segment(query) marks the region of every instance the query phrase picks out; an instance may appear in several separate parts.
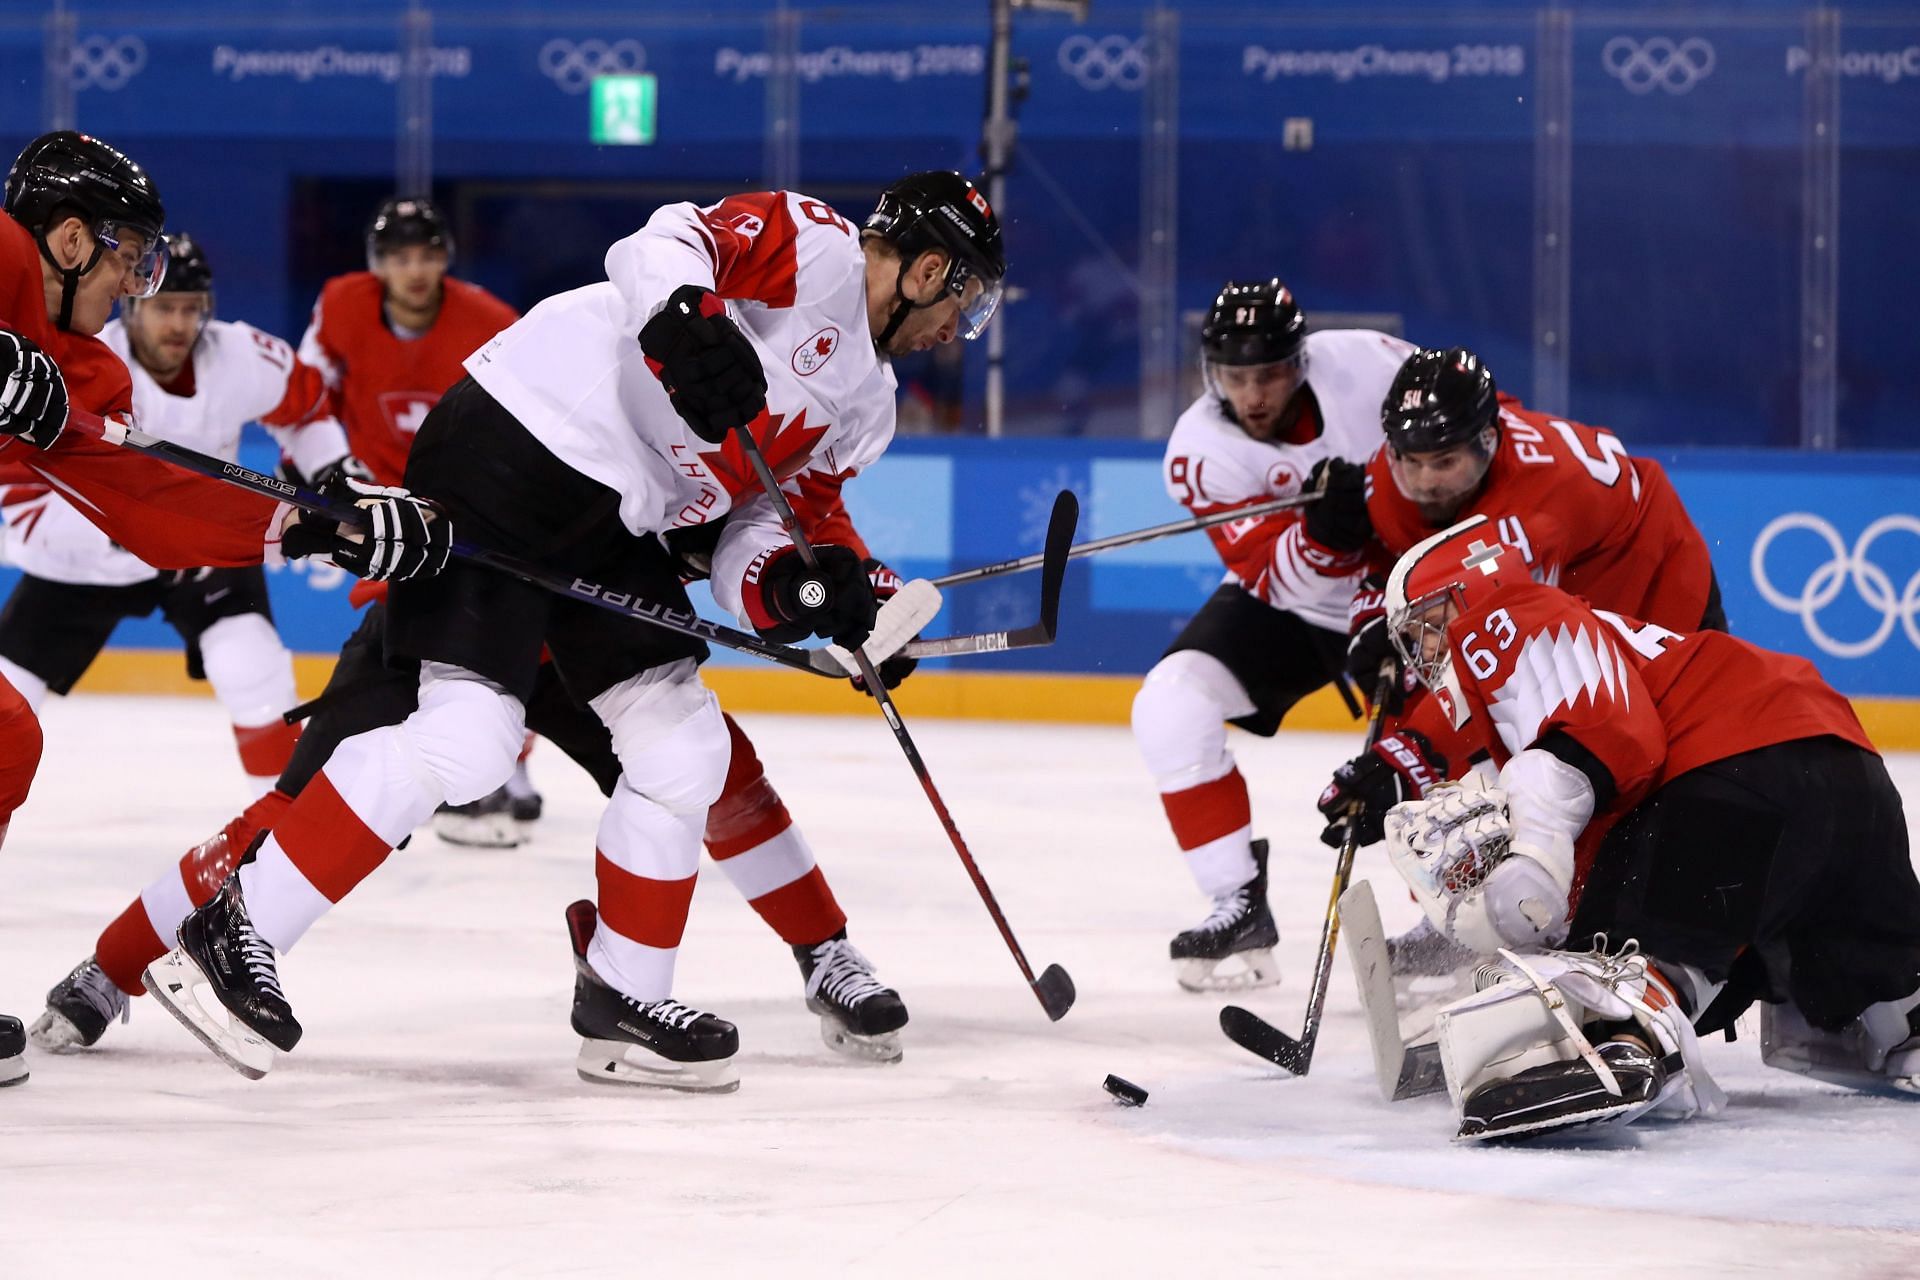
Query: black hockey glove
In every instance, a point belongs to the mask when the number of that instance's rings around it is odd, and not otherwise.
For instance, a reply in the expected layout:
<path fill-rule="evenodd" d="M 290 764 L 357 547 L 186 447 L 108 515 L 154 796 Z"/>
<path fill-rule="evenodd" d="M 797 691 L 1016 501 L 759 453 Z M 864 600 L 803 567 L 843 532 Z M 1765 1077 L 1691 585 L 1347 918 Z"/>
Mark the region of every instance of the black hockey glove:
<path fill-rule="evenodd" d="M 289 558 L 322 554 L 347 571 L 368 581 L 395 581 L 436 576 L 445 565 L 451 549 L 451 520 L 441 508 L 400 488 L 365 484 L 337 472 L 320 490 L 327 497 L 354 504 L 364 513 L 366 524 L 348 531 L 330 516 L 303 510 L 282 535 L 282 553 Z"/>
<path fill-rule="evenodd" d="M 898 592 L 903 584 L 899 575 L 877 559 L 870 558 L 862 562 L 878 604 L 882 606 Z M 890 691 L 896 688 L 917 668 L 918 659 L 897 653 L 879 664 L 876 671 L 884 687 Z M 872 696 L 863 676 L 855 676 L 850 679 L 853 687 Z"/>
<path fill-rule="evenodd" d="M 1405 730 L 1381 739 L 1370 750 L 1339 766 L 1316 804 L 1327 823 L 1320 837 L 1323 843 L 1338 849 L 1347 837 L 1350 822 L 1357 822 L 1357 843 L 1363 847 L 1381 841 L 1386 811 L 1403 801 L 1422 798 L 1447 776 L 1447 761 L 1418 730 Z M 1361 806 L 1357 817 L 1347 811 L 1356 802 Z"/>
<path fill-rule="evenodd" d="M 1336 456 L 1316 462 L 1305 483 L 1302 493 L 1319 493 L 1319 499 L 1305 507 L 1303 521 L 1306 534 L 1316 544 L 1343 557 L 1362 550 L 1372 534 L 1365 493 L 1365 468 Z"/>
<path fill-rule="evenodd" d="M 1404 710 L 1407 698 L 1417 683 L 1411 672 L 1407 671 L 1391 641 L 1384 606 L 1384 589 L 1377 577 L 1369 576 L 1351 602 L 1349 608 L 1350 641 L 1342 668 L 1349 681 L 1370 699 L 1373 695 L 1382 665 L 1391 662 L 1392 672 L 1387 686 L 1386 715 L 1398 715 Z"/>
<path fill-rule="evenodd" d="M 726 312 L 719 296 L 691 283 L 674 290 L 666 304 L 640 331 L 638 339 L 649 368 L 662 383 L 674 408 L 697 437 L 709 443 L 721 444 L 732 429 L 752 422 L 765 407 L 767 384 L 757 353 Z"/>
<path fill-rule="evenodd" d="M 28 337 L 0 328 L 0 433 L 15 436 L 43 451 L 52 447 L 63 431 L 68 419 L 69 400 L 63 377 L 54 361 Z"/>
<path fill-rule="evenodd" d="M 840 545 L 818 544 L 814 548 L 820 571 L 808 571 L 796 550 L 786 547 L 772 553 L 758 571 L 757 592 L 750 572 L 744 597 L 749 619 L 759 634 L 778 643 L 792 643 L 808 636 L 824 637 L 849 650 L 859 647 L 870 634 L 878 611 L 873 588 L 858 552 Z"/>

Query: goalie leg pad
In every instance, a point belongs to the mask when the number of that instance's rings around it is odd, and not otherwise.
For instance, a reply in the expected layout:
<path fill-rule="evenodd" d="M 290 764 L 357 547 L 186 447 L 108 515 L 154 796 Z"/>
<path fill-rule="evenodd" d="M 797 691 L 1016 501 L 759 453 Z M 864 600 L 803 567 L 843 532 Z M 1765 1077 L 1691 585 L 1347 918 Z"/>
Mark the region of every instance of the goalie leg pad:
<path fill-rule="evenodd" d="M 1920 991 L 1904 1000 L 1872 1006 L 1844 1031 L 1829 1032 L 1811 1026 L 1792 1003 L 1761 1005 L 1761 1055 L 1763 1064 L 1858 1091 L 1920 1097 L 1920 1033 L 1912 1033 L 1912 1019 L 1920 1005 Z M 1899 1039 L 1902 1030 L 1911 1033 Z"/>

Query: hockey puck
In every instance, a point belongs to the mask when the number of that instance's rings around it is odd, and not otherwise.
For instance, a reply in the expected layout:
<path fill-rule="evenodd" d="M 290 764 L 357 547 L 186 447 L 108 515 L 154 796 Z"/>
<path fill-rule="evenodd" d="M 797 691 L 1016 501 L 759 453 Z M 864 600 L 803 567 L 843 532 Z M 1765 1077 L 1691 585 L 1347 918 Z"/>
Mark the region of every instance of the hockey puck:
<path fill-rule="evenodd" d="M 1105 1090 L 1123 1105 L 1135 1107 L 1143 1105 L 1147 1101 L 1148 1094 L 1146 1090 L 1135 1084 L 1115 1075 L 1110 1074 L 1105 1077 L 1104 1086 Z"/>

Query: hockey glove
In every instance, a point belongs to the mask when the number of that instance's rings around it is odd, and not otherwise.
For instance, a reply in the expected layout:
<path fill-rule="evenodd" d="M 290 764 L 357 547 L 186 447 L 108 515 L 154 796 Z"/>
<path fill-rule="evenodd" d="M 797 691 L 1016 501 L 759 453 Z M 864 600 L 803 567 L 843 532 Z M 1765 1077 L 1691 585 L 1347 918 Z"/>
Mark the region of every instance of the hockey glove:
<path fill-rule="evenodd" d="M 792 643 L 808 636 L 826 638 L 848 650 L 858 648 L 870 635 L 878 609 L 873 586 L 857 552 L 844 546 L 821 544 L 814 546 L 819 572 L 809 571 L 794 548 L 786 547 L 772 552 L 758 569 L 756 593 L 754 573 L 750 572 L 743 598 L 750 621 L 759 634 L 778 643 Z"/>
<path fill-rule="evenodd" d="M 289 558 L 321 554 L 357 577 L 374 582 L 430 577 L 439 573 L 448 559 L 452 542 L 450 518 L 435 503 L 415 497 L 403 488 L 369 485 L 337 473 L 319 490 L 329 498 L 352 503 L 364 513 L 365 525 L 346 528 L 327 515 L 303 510 L 282 536 L 282 553 Z"/>
<path fill-rule="evenodd" d="M 898 574 L 877 559 L 869 558 L 863 563 L 877 603 L 883 605 L 897 594 L 904 583 Z M 886 690 L 894 690 L 917 668 L 918 659 L 897 653 L 878 664 L 877 672 Z M 855 675 L 850 681 L 855 688 L 872 696 L 864 677 Z"/>
<path fill-rule="evenodd" d="M 1305 507 L 1303 522 L 1306 534 L 1313 542 L 1343 558 L 1350 557 L 1362 550 L 1373 533 L 1366 503 L 1365 468 L 1341 458 L 1331 457 L 1317 462 L 1308 477 L 1303 492 L 1320 494 L 1318 500 Z"/>
<path fill-rule="evenodd" d="M 1368 751 L 1340 766 L 1316 803 L 1327 824 L 1320 837 L 1324 844 L 1337 848 L 1343 844 L 1353 823 L 1358 845 L 1372 845 L 1383 838 L 1385 814 L 1398 803 L 1423 797 L 1447 777 L 1447 762 L 1417 730 L 1407 730 L 1381 739 Z M 1358 803 L 1358 813 L 1349 813 L 1349 808 Z"/>
<path fill-rule="evenodd" d="M 710 291 L 689 283 L 673 291 L 666 304 L 641 330 L 638 339 L 649 368 L 662 383 L 674 408 L 697 437 L 708 443 L 721 444 L 732 429 L 751 422 L 765 409 L 767 384 L 757 353 L 726 312 L 722 300 Z"/>
<path fill-rule="evenodd" d="M 54 362 L 31 338 L 0 328 L 0 433 L 15 436 L 43 451 L 52 447 L 67 424 L 69 403 L 63 376 Z"/>
<path fill-rule="evenodd" d="M 1417 684 L 1417 679 L 1406 669 L 1390 639 L 1384 607 L 1384 588 L 1371 576 L 1356 594 L 1349 606 L 1350 641 L 1342 669 L 1349 680 L 1371 698 L 1383 664 L 1392 663 L 1392 671 L 1387 684 L 1386 715 L 1397 716 L 1404 711 L 1407 698 Z"/>

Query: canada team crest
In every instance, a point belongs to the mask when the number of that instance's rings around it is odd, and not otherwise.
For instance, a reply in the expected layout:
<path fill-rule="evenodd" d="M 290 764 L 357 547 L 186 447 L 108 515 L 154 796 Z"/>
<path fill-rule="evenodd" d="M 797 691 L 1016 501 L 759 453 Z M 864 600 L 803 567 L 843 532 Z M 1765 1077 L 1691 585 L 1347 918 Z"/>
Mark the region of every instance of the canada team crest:
<path fill-rule="evenodd" d="M 791 361 L 794 372 L 802 377 L 809 376 L 818 371 L 830 358 L 839 346 L 841 334 L 836 327 L 829 326 L 812 335 L 794 350 Z"/>

